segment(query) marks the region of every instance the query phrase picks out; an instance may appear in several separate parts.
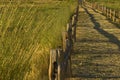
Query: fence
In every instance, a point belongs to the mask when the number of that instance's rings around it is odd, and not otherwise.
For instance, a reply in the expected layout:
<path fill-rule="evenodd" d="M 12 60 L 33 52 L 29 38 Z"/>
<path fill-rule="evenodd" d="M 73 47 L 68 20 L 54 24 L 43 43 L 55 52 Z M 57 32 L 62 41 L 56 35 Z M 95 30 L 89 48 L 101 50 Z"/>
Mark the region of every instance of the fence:
<path fill-rule="evenodd" d="M 120 11 L 115 10 L 104 6 L 96 3 L 93 3 L 87 2 L 85 0 L 84 5 L 93 9 L 95 9 L 102 12 L 105 16 L 114 22 L 120 24 Z"/>
<path fill-rule="evenodd" d="M 79 6 L 77 6 L 77 9 L 76 9 L 74 14 L 71 16 L 69 21 L 67 25 L 67 30 L 63 32 L 62 33 L 62 47 L 59 47 L 55 49 L 50 50 L 50 56 L 49 71 L 49 80 L 64 80 L 70 77 L 71 75 L 71 53 L 74 40 L 75 42 L 76 40 L 76 25 L 78 17 L 78 14 Z"/>

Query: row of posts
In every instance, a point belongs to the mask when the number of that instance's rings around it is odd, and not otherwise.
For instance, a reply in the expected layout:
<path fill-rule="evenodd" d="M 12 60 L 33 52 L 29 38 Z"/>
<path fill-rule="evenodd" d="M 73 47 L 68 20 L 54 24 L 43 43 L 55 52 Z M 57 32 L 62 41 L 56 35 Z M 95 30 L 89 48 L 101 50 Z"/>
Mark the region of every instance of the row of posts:
<path fill-rule="evenodd" d="M 71 16 L 69 21 L 67 25 L 66 31 L 62 32 L 62 46 L 59 47 L 55 49 L 51 49 L 50 51 L 50 55 L 49 70 L 49 80 L 65 80 L 65 79 L 69 80 L 70 77 L 72 73 L 71 66 L 71 56 L 73 44 L 76 40 L 76 26 L 78 19 L 78 14 L 79 6 L 77 6 L 77 9 L 76 9 L 74 14 Z"/>
<path fill-rule="evenodd" d="M 93 9 L 97 10 L 101 12 L 108 18 L 114 22 L 120 24 L 120 11 L 119 10 L 115 10 L 107 7 L 103 5 L 98 4 L 96 3 L 84 2 L 84 5 Z"/>

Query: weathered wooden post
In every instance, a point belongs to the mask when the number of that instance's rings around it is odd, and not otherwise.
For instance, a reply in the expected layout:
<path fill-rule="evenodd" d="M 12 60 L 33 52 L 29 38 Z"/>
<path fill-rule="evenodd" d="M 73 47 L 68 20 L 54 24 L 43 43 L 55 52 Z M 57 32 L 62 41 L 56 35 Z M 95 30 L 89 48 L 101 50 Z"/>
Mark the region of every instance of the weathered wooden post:
<path fill-rule="evenodd" d="M 72 31 L 71 34 L 72 32 L 71 36 L 72 38 L 71 42 L 75 41 L 74 42 L 76 41 L 76 26 L 78 19 L 79 7 L 80 6 L 77 6 L 75 14 L 72 16 L 72 21 L 71 19 L 72 23 Z"/>
<path fill-rule="evenodd" d="M 100 5 L 98 3 L 98 9 L 100 12 Z"/>
<path fill-rule="evenodd" d="M 119 15 L 118 17 L 119 13 L 117 10 L 115 16 L 116 14 L 116 23 L 119 23 Z"/>
<path fill-rule="evenodd" d="M 72 55 L 70 55 L 68 60 L 67 63 L 68 63 L 67 66 L 67 75 L 68 79 L 72 76 L 71 63 L 71 57 L 70 56 Z"/>
<path fill-rule="evenodd" d="M 62 32 L 62 38 L 63 50 L 65 52 L 67 48 L 67 45 L 68 35 L 67 31 L 63 31 L 65 32 Z"/>
<path fill-rule="evenodd" d="M 76 11 L 76 19 L 78 22 L 78 18 L 79 10 L 79 6 L 78 4 Z"/>
<path fill-rule="evenodd" d="M 88 7 L 88 3 L 86 2 L 85 1 L 85 6 Z"/>
<path fill-rule="evenodd" d="M 115 18 L 114 22 L 117 22 L 117 11 L 115 9 L 115 13 L 114 18 Z"/>
<path fill-rule="evenodd" d="M 104 15 L 106 15 L 106 7 L 104 5 Z"/>
<path fill-rule="evenodd" d="M 109 8 L 107 8 L 107 16 L 109 19 Z"/>
<path fill-rule="evenodd" d="M 110 20 L 112 15 L 112 10 L 110 8 L 110 14 L 109 12 L 110 16 L 109 14 Z"/>
<path fill-rule="evenodd" d="M 92 9 L 92 5 L 93 5 L 91 2 L 91 7 Z"/>
<path fill-rule="evenodd" d="M 108 8 L 106 8 L 106 15 L 108 19 L 109 11 L 108 13 Z"/>
<path fill-rule="evenodd" d="M 89 8 L 91 8 L 91 4 L 92 3 L 88 2 Z"/>
<path fill-rule="evenodd" d="M 57 80 L 57 69 L 58 65 L 57 64 L 57 53 L 56 49 L 52 49 L 51 51 L 50 49 L 50 58 L 49 71 L 49 80 Z"/>
<path fill-rule="evenodd" d="M 92 6 L 93 10 L 95 7 L 95 3 L 93 3 Z"/>
<path fill-rule="evenodd" d="M 68 78 L 71 77 L 72 72 L 71 68 L 71 54 L 70 53 L 72 52 L 68 53 L 70 54 L 68 57 L 69 57 L 67 63 L 68 63 L 67 68 L 67 76 Z"/>
<path fill-rule="evenodd" d="M 71 21 L 67 24 L 67 28 L 68 38 L 69 43 L 68 46 L 71 46 L 69 45 L 73 43 L 72 40 L 72 20 L 69 20 Z"/>
<path fill-rule="evenodd" d="M 110 8 L 108 8 L 108 18 L 110 18 Z"/>
<path fill-rule="evenodd" d="M 70 35 L 69 37 L 69 32 L 68 33 L 69 30 L 69 25 L 68 27 L 67 25 L 68 29 L 67 28 L 68 31 L 64 31 L 66 32 L 63 32 L 63 47 L 64 57 L 65 59 L 63 63 L 64 63 L 64 67 L 63 71 L 64 69 L 64 74 L 62 74 L 67 76 L 63 77 L 64 78 L 61 80 L 65 80 L 64 79 L 65 78 L 69 75 L 67 75 L 67 69 L 68 63 L 67 65 L 68 59 L 67 59 L 69 52 L 70 40 L 69 41 L 70 37 L 69 39 Z"/>
<path fill-rule="evenodd" d="M 98 3 L 98 9 L 100 12 L 100 5 Z"/>
<path fill-rule="evenodd" d="M 115 22 L 115 10 L 113 10 L 112 21 Z"/>
<path fill-rule="evenodd" d="M 58 80 L 64 80 L 64 74 L 63 69 L 62 66 L 63 68 L 62 64 L 64 60 L 64 55 L 62 49 L 57 49 L 58 57 Z"/>
<path fill-rule="evenodd" d="M 107 18 L 109 18 L 109 8 L 107 8 Z"/>
<path fill-rule="evenodd" d="M 104 7 L 102 3 L 101 8 L 102 6 L 101 10 L 103 14 L 104 12 Z"/>
<path fill-rule="evenodd" d="M 99 5 L 99 11 L 102 11 L 102 8 L 100 4 Z"/>
<path fill-rule="evenodd" d="M 102 11 L 102 5 L 100 5 L 100 11 Z"/>
<path fill-rule="evenodd" d="M 111 20 L 111 16 L 112 12 L 111 14 L 112 11 L 110 7 L 109 12 L 109 17 Z"/>
<path fill-rule="evenodd" d="M 73 19 L 72 22 L 73 20 L 72 29 L 72 34 L 73 42 L 77 41 L 76 40 L 76 29 L 78 18 L 78 13 L 77 13 L 73 15 Z"/>
<path fill-rule="evenodd" d="M 75 14 L 73 14 L 72 19 L 72 25 L 74 25 L 75 19 Z"/>
<path fill-rule="evenodd" d="M 120 11 L 118 11 L 118 24 L 120 24 Z"/>
<path fill-rule="evenodd" d="M 96 9 L 98 9 L 98 4 L 96 4 Z"/>
<path fill-rule="evenodd" d="M 94 9 L 97 9 L 97 3 L 95 1 Z"/>

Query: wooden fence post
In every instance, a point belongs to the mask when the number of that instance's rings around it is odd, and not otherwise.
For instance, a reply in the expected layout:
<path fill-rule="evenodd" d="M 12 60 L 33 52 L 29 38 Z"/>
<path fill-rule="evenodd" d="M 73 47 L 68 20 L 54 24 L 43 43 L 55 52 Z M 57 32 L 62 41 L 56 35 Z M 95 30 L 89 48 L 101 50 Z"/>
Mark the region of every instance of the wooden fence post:
<path fill-rule="evenodd" d="M 50 50 L 50 58 L 49 71 L 49 80 L 56 80 L 57 78 L 57 53 L 55 49 L 51 49 L 53 50 Z"/>
<path fill-rule="evenodd" d="M 96 9 L 97 3 L 95 1 L 94 9 Z"/>
<path fill-rule="evenodd" d="M 112 15 L 112 10 L 110 8 L 110 14 L 109 12 L 110 16 L 109 14 L 110 20 Z"/>
<path fill-rule="evenodd" d="M 118 24 L 120 24 L 120 11 L 118 11 Z"/>
<path fill-rule="evenodd" d="M 72 25 L 74 25 L 75 19 L 75 13 L 72 17 Z"/>
<path fill-rule="evenodd" d="M 104 12 L 104 7 L 102 3 L 102 12 Z"/>
<path fill-rule="evenodd" d="M 68 77 L 71 77 L 72 72 L 71 69 L 71 53 L 69 56 L 67 69 L 67 73 Z"/>
<path fill-rule="evenodd" d="M 77 14 L 75 14 L 74 16 L 73 14 L 73 18 L 72 22 L 73 20 L 72 27 L 72 34 L 73 42 L 77 41 L 76 40 L 76 30 L 77 18 Z"/>
<path fill-rule="evenodd" d="M 69 45 L 73 43 L 72 40 L 72 21 L 71 23 L 72 19 L 67 25 L 67 27 L 68 39 L 70 43 L 68 46 L 71 46 Z"/>
<path fill-rule="evenodd" d="M 58 57 L 58 80 L 64 80 L 64 72 L 62 66 L 63 68 L 62 64 L 64 60 L 64 55 L 62 49 L 57 49 Z"/>
<path fill-rule="evenodd" d="M 112 21 L 115 22 L 115 10 L 113 10 Z"/>
<path fill-rule="evenodd" d="M 67 31 L 63 31 L 65 32 L 62 32 L 62 38 L 63 50 L 65 52 L 67 48 L 67 43 L 66 43 L 68 38 L 68 34 Z"/>
<path fill-rule="evenodd" d="M 115 10 L 113 10 L 110 8 L 105 7 L 105 6 L 94 3 L 91 3 L 86 1 L 85 4 L 85 6 L 91 8 L 96 9 L 100 11 L 108 18 L 112 20 L 112 21 L 117 23 L 120 24 L 120 10 L 119 12 Z"/>
<path fill-rule="evenodd" d="M 108 19 L 109 11 L 108 13 L 108 8 L 106 8 L 106 13 Z"/>
<path fill-rule="evenodd" d="M 108 7 L 108 18 L 110 18 L 110 9 Z"/>
<path fill-rule="evenodd" d="M 100 10 L 100 7 L 98 3 L 98 10 Z"/>
<path fill-rule="evenodd" d="M 115 13 L 115 16 L 114 14 L 115 20 L 114 22 L 117 22 L 117 17 L 118 19 L 117 15 L 117 11 L 115 10 L 114 9 Z"/>
<path fill-rule="evenodd" d="M 120 18 L 118 18 L 117 23 L 120 24 Z"/>
<path fill-rule="evenodd" d="M 106 7 L 104 7 L 104 15 L 106 15 Z"/>

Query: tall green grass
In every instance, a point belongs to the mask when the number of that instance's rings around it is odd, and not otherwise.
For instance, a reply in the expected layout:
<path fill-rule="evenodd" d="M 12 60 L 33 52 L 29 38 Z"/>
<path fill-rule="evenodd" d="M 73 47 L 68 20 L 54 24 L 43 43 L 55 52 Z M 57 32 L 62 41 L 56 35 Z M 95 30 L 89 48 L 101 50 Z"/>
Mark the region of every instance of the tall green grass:
<path fill-rule="evenodd" d="M 16 2 L 18 4 L 15 4 L 10 2 L 6 3 L 5 3 L 0 4 L 5 7 L 0 8 L 1 12 L 0 10 L 0 80 L 48 80 L 48 75 L 49 55 L 49 50 L 52 48 L 54 48 L 61 44 L 61 32 L 64 31 L 67 23 L 71 14 L 72 14 L 76 7 L 77 2 L 75 1 L 69 0 L 71 1 L 62 1 L 56 2 L 52 1 L 48 3 L 49 2 L 41 3 L 42 2 L 35 4 L 37 3 L 28 3 L 24 4 L 21 6 L 22 1 Z"/>

